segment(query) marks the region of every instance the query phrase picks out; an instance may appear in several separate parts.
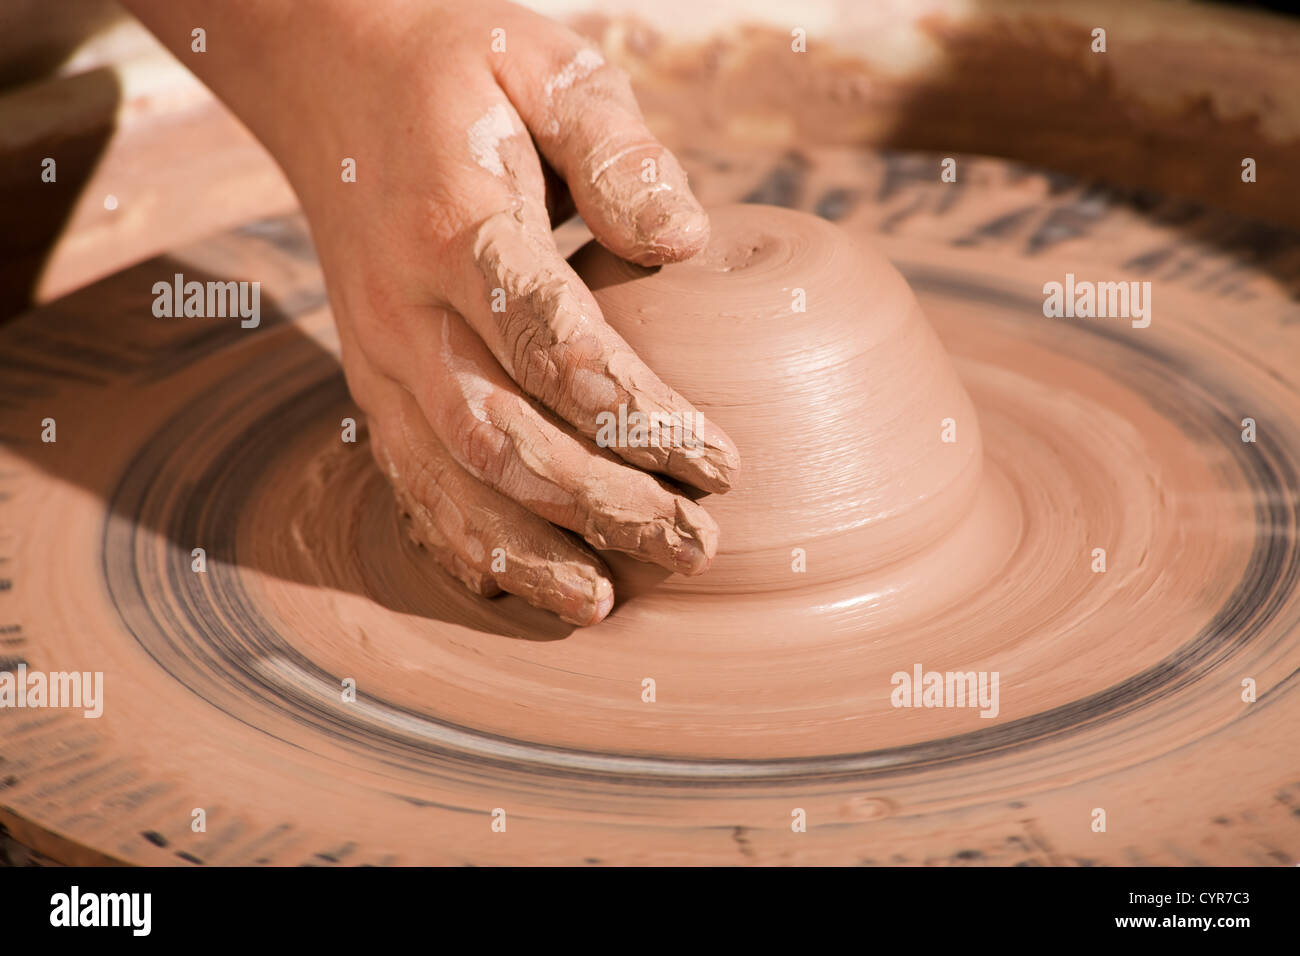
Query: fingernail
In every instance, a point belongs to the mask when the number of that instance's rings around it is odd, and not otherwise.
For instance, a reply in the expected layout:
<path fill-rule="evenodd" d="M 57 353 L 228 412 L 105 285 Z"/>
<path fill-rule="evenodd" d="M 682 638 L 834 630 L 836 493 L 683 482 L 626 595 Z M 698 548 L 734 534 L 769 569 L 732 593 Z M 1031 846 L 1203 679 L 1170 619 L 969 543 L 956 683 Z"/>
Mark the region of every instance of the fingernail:
<path fill-rule="evenodd" d="M 588 623 L 594 624 L 604 619 L 612 609 L 615 597 L 612 583 L 604 578 L 599 578 L 596 583 L 595 592 L 595 610 Z"/>
<path fill-rule="evenodd" d="M 698 542 L 690 540 L 683 540 L 673 552 L 675 570 L 679 573 L 690 576 L 697 575 L 708 569 L 711 559 Z"/>
<path fill-rule="evenodd" d="M 725 433 L 698 413 L 693 438 L 697 444 L 698 452 L 694 457 L 687 455 L 688 467 L 704 479 L 696 485 L 707 492 L 724 493 L 731 490 L 739 476 L 740 460 L 738 450 Z"/>
<path fill-rule="evenodd" d="M 707 570 L 717 549 L 718 531 L 715 523 L 700 506 L 686 499 L 679 499 L 676 503 L 676 517 L 675 528 L 680 539 L 671 551 L 676 571 L 683 574 L 694 575 Z"/>
<path fill-rule="evenodd" d="M 643 247 L 634 261 L 642 265 L 655 265 L 687 259 L 701 251 L 707 245 L 710 233 L 709 221 L 704 210 L 683 182 L 679 187 L 671 187 L 656 191 L 637 209 L 634 219 L 637 235 Z"/>
<path fill-rule="evenodd" d="M 614 593 L 612 583 L 604 578 L 597 578 L 589 591 L 579 597 L 575 603 L 579 610 L 570 615 L 562 612 L 558 615 L 568 623 L 583 627 L 594 625 L 604 619 L 612 609 L 614 602 Z"/>

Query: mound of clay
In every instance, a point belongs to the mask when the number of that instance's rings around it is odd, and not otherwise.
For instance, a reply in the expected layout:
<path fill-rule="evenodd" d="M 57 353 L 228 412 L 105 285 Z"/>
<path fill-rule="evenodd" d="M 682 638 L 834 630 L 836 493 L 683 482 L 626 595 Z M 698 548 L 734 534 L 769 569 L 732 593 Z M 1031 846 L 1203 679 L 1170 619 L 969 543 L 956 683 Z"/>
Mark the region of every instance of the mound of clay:
<path fill-rule="evenodd" d="M 802 560 L 824 581 L 869 572 L 905 558 L 942 537 L 967 512 L 979 484 L 982 461 L 980 432 L 972 404 L 905 280 L 885 258 L 825 220 L 797 211 L 758 205 L 730 205 L 711 210 L 712 238 L 705 252 L 688 261 L 651 270 L 620 260 L 593 241 L 576 253 L 571 262 L 592 290 L 607 320 L 654 370 L 729 434 L 739 447 L 744 468 L 738 489 L 702 500 L 721 527 L 721 547 L 710 572 L 696 579 L 673 578 L 666 586 L 684 590 L 741 592 L 788 588 L 800 582 L 791 569 Z M 614 559 L 615 575 L 627 574 L 630 562 Z"/>

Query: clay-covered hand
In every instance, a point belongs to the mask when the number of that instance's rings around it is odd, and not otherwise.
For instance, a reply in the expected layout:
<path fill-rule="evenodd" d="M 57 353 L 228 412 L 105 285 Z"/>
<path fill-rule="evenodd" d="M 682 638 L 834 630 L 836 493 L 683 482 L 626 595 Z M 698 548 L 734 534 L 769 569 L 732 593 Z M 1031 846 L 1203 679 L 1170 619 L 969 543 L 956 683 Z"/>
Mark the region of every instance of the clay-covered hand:
<path fill-rule="evenodd" d="M 549 213 L 571 201 L 599 241 L 618 255 L 647 266 L 689 258 L 707 243 L 708 222 L 676 160 L 646 129 L 625 76 L 575 33 L 511 3 L 392 0 L 362 4 L 330 0 L 308 6 L 238 0 L 185 12 L 195 1 L 130 0 L 154 32 L 189 38 L 190 22 L 208 24 L 207 53 L 186 59 L 263 141 L 287 172 L 310 222 L 341 338 L 344 370 L 353 396 L 368 415 L 371 445 L 418 537 L 451 572 L 480 594 L 511 591 L 575 624 L 594 624 L 613 607 L 609 570 L 590 548 L 613 549 L 688 575 L 705 571 L 717 548 L 717 527 L 700 505 L 648 472 L 658 472 L 705 491 L 727 491 L 739 467 L 735 447 L 721 431 L 696 417 L 690 453 L 670 442 L 605 449 L 596 443 L 601 413 L 692 414 L 694 407 L 660 380 L 604 321 L 591 294 L 556 250 Z"/>

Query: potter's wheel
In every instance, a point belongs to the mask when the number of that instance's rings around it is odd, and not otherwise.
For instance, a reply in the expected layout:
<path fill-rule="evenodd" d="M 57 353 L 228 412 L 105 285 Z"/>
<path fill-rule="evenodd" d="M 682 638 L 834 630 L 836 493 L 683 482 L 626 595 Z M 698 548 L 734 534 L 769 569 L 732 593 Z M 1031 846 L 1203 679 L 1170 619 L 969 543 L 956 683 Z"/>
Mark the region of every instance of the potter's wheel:
<path fill-rule="evenodd" d="M 791 157 L 697 154 L 686 162 L 706 204 L 744 198 L 813 210 L 876 244 L 908 278 L 979 411 L 995 522 L 959 530 L 993 556 L 979 573 L 955 561 L 941 585 L 817 578 L 771 593 L 649 591 L 624 602 L 604 624 L 577 631 L 511 597 L 490 601 L 469 595 L 412 543 L 365 445 L 339 442 L 340 420 L 356 415 L 331 352 L 336 344 L 305 227 L 295 218 L 260 222 L 116 276 L 0 330 L 8 367 L 2 393 L 0 654 L 6 667 L 105 672 L 105 715 L 0 709 L 0 819 L 20 840 L 60 860 L 150 863 L 1154 863 L 1274 864 L 1300 861 L 1300 607 L 1297 496 L 1300 480 L 1300 310 L 1285 291 L 1296 280 L 1295 237 L 1147 197 L 1117 196 L 993 161 L 965 161 L 960 185 L 938 183 L 934 157 L 831 150 Z M 149 288 L 177 271 L 189 278 L 260 277 L 264 324 L 254 332 L 226 319 L 155 320 Z M 1043 317 L 1042 283 L 1071 273 L 1154 281 L 1153 324 Z M 988 720 L 972 709 L 902 710 L 890 706 L 890 674 L 915 663 L 1000 673 L 1000 713 Z M 44 417 L 58 420 L 58 443 L 39 442 Z M 191 548 L 206 548 L 207 572 L 191 571 Z M 1258 441 L 1241 441 L 1244 417 L 1257 422 Z M 341 701 L 343 679 L 356 681 L 357 702 Z M 206 833 L 190 829 L 195 808 L 206 811 Z M 806 812 L 807 832 L 791 831 L 794 810 Z M 1106 548 L 1106 571 L 1091 568 L 1097 546 Z"/>

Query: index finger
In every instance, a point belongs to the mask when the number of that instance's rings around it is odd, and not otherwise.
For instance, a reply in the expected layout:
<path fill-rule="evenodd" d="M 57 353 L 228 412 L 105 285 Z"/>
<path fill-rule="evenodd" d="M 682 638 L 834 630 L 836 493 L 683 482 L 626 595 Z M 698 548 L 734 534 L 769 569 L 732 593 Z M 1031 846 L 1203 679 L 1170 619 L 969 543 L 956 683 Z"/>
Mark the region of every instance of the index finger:
<path fill-rule="evenodd" d="M 545 210 L 539 162 L 526 129 L 502 93 L 500 102 L 489 107 L 495 126 L 492 164 L 466 165 L 462 175 L 475 177 L 477 189 L 460 191 L 458 219 L 473 224 L 452 243 L 448 295 L 451 304 L 470 324 L 518 386 L 588 436 L 630 463 L 668 475 L 706 491 L 723 492 L 731 487 L 739 468 L 739 456 L 729 438 L 642 362 L 622 337 L 607 325 L 593 296 L 556 248 Z M 606 443 L 600 437 L 609 417 L 669 422 L 670 428 L 649 430 L 643 440 Z M 479 144 L 471 138 L 466 153 Z"/>

